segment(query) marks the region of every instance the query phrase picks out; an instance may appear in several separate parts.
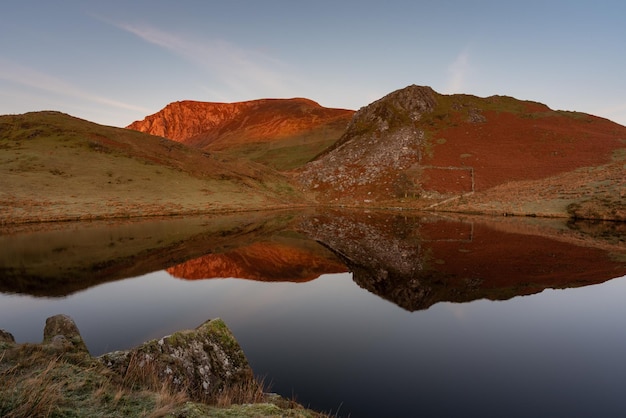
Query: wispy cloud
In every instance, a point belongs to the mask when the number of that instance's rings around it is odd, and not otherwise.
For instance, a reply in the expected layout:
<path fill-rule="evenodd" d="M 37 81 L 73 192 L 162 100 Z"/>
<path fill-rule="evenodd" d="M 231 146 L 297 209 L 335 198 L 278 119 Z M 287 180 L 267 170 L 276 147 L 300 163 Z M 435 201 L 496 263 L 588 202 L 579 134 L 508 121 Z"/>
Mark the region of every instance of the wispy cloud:
<path fill-rule="evenodd" d="M 287 92 L 299 82 L 288 70 L 286 64 L 260 51 L 244 48 L 229 42 L 218 39 L 199 39 L 179 34 L 168 32 L 150 25 L 142 24 L 116 23 L 108 22 L 134 35 L 145 41 L 163 48 L 205 70 L 221 84 L 239 95 L 255 95 L 261 92 L 272 92 L 280 94 Z"/>
<path fill-rule="evenodd" d="M 122 102 L 85 91 L 63 80 L 11 61 L 0 58 L 0 79 L 13 83 L 37 89 L 60 96 L 83 100 L 108 106 L 115 108 L 134 111 L 145 114 L 150 112 L 150 110 L 142 107 Z"/>
<path fill-rule="evenodd" d="M 464 49 L 456 58 L 448 68 L 447 72 L 448 74 L 448 78 L 445 89 L 445 93 L 449 94 L 456 93 L 461 93 L 466 88 L 466 77 L 470 67 L 470 57 L 468 51 Z"/>

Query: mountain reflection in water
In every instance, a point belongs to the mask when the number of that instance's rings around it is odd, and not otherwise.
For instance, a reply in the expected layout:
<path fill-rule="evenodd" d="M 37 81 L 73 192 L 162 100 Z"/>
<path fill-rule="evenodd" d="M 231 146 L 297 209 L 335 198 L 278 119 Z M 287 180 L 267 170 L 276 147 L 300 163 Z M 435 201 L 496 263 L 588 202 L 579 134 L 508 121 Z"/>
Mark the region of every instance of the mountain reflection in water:
<path fill-rule="evenodd" d="M 165 269 L 173 276 L 181 279 L 240 278 L 263 281 L 310 281 L 324 274 L 350 271 L 359 286 L 410 311 L 425 309 L 441 301 L 464 302 L 483 298 L 498 300 L 539 292 L 546 288 L 567 288 L 599 283 L 626 274 L 626 226 L 620 223 L 566 222 L 562 220 L 526 218 L 504 218 L 450 217 L 392 212 L 330 211 L 303 213 L 281 212 L 120 222 L 51 225 L 53 229 L 40 231 L 9 231 L 0 236 L 0 291 L 50 297 L 64 296 L 104 282 L 122 279 Z"/>
<path fill-rule="evenodd" d="M 404 212 L 328 211 L 255 213 L 132 221 L 55 224 L 5 228 L 0 236 L 0 326 L 24 341 L 38 341 L 45 317 L 62 312 L 74 316 L 93 355 L 122 348 L 184 328 L 193 328 L 210 317 L 221 316 L 237 336 L 256 372 L 275 382 L 274 390 L 288 397 L 295 393 L 303 403 L 328 411 L 342 407 L 338 414 L 357 416 L 413 416 L 417 411 L 411 397 L 418 397 L 425 414 L 459 416 L 482 408 L 479 390 L 491 390 L 502 399 L 489 401 L 507 408 L 505 416 L 528 415 L 529 409 L 510 412 L 517 396 L 543 398 L 518 382 L 561 361 L 553 358 L 554 350 L 566 349 L 573 360 L 544 378 L 544 390 L 552 392 L 567 379 L 556 374 L 583 373 L 572 380 L 605 378 L 608 386 L 626 378 L 626 370 L 601 365 L 585 376 L 593 360 L 575 353 L 597 338 L 613 343 L 602 352 L 624 352 L 626 339 L 610 334 L 611 321 L 622 318 L 609 310 L 600 317 L 579 311 L 585 303 L 562 302 L 575 294 L 544 293 L 531 299 L 519 298 L 504 305 L 448 304 L 442 302 L 463 303 L 481 299 L 504 300 L 553 288 L 563 289 L 595 284 L 626 275 L 626 226 L 619 223 L 568 222 L 558 219 L 457 217 Z M 562 312 L 569 311 L 576 324 L 554 315 L 558 298 Z M 562 402 L 546 395 L 538 404 L 562 407 Z M 461 324 L 446 318 L 451 311 L 467 317 Z M 441 393 L 457 398 L 457 407 L 447 404 Z M 475 366 L 457 359 L 464 358 L 473 351 Z M 535 356 L 553 359 L 548 367 Z M 232 277 L 249 280 L 201 280 Z M 384 395 L 387 386 L 394 386 L 393 395 Z M 490 361 L 499 367 L 499 372 L 487 368 Z M 505 386 L 519 394 L 500 393 Z M 606 324 L 606 331 L 600 329 L 594 321 Z M 535 346 L 546 343 L 545 353 Z M 438 363 L 440 376 L 431 367 Z M 582 357 L 588 364 L 580 371 Z M 532 326 L 522 323 L 527 316 Z"/>

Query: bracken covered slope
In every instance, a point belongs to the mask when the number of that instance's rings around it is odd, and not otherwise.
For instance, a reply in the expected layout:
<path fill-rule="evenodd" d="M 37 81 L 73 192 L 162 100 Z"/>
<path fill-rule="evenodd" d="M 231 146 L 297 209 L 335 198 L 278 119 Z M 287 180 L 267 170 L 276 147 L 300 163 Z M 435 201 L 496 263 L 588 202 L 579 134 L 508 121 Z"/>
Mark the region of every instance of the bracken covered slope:
<path fill-rule="evenodd" d="M 611 219 L 625 219 L 626 127 L 598 117 L 574 112 L 554 111 L 542 104 L 498 96 L 483 98 L 466 95 L 441 95 L 428 87 L 411 86 L 388 95 L 357 112 L 342 138 L 331 148 L 296 172 L 303 191 L 315 196 L 319 203 L 387 207 L 409 207 L 425 209 L 584 217 Z"/>
<path fill-rule="evenodd" d="M 189 101 L 182 101 L 169 104 L 162 110 L 139 121 L 134 122 L 127 128 L 164 137 L 205 150 L 226 152 L 235 156 L 244 157 L 281 169 L 289 169 L 303 164 L 332 144 L 342 135 L 354 112 L 350 110 L 326 108 L 311 100 L 300 98 L 292 99 L 264 99 L 233 103 L 220 103 Z"/>

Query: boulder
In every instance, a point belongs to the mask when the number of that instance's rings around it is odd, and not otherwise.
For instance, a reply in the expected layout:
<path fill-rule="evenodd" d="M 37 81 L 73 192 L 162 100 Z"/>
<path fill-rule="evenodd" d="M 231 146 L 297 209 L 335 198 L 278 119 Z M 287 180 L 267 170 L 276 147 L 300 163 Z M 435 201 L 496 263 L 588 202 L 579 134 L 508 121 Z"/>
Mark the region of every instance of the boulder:
<path fill-rule="evenodd" d="M 0 346 L 4 346 L 11 345 L 15 344 L 15 340 L 13 335 L 10 333 L 4 330 L 0 329 Z"/>
<path fill-rule="evenodd" d="M 88 350 L 73 319 L 66 315 L 55 315 L 55 316 L 47 318 L 44 333 L 43 343 L 52 345 L 52 346 L 66 350 L 73 350 L 88 352 Z"/>
<path fill-rule="evenodd" d="M 221 319 L 214 319 L 206 322 L 194 330 L 180 331 L 157 340 L 149 341 L 133 349 L 108 353 L 98 358 L 101 362 L 124 378 L 127 384 L 139 388 L 143 387 L 148 388 L 161 385 L 169 385 L 173 389 L 186 392 L 191 399 L 199 401 L 215 401 L 223 391 L 252 384 L 254 380 L 253 372 L 241 348 L 230 331 Z"/>

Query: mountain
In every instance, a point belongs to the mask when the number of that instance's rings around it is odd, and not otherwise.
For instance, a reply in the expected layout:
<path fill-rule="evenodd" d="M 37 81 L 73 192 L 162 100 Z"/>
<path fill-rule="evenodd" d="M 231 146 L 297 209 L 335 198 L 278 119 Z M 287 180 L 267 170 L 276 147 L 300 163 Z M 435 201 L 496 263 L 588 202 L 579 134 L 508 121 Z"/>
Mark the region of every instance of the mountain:
<path fill-rule="evenodd" d="M 411 208 L 504 214 L 564 216 L 626 220 L 626 127 L 598 117 L 575 112 L 555 111 L 542 104 L 500 96 L 483 98 L 467 95 L 442 95 L 427 87 L 413 85 L 394 92 L 359 110 L 341 138 L 313 161 L 298 169 L 296 175 L 302 189 L 323 204 Z"/>
<path fill-rule="evenodd" d="M 262 165 L 245 160 L 238 160 L 201 151 L 167 139 L 125 129 L 102 126 L 57 112 L 35 112 L 21 115 L 0 115 L 0 222 L 16 222 L 183 214 L 281 207 L 297 205 L 302 200 L 284 176 Z"/>
<path fill-rule="evenodd" d="M 327 109 L 307 99 L 267 99 L 229 104 L 190 102 L 171 103 L 162 111 L 124 129 L 102 126 L 57 112 L 38 112 L 0 117 L 0 223 L 66 219 L 83 219 L 199 213 L 316 205 L 355 206 L 514 215 L 626 220 L 626 127 L 592 115 L 552 110 L 543 104 L 501 96 L 483 98 L 467 95 L 442 95 L 428 87 L 412 86 L 394 92 L 357 111 Z M 135 130 L 146 130 L 162 136 L 152 136 Z"/>
<path fill-rule="evenodd" d="M 233 103 L 219 103 L 188 101 L 175 102 L 168 105 L 162 110 L 139 121 L 133 122 L 127 128 L 168 138 L 203 150 L 224 152 L 235 157 L 244 157 L 270 166 L 282 170 L 290 169 L 302 165 L 331 145 L 342 135 L 354 112 L 350 110 L 326 108 L 311 100 L 300 98 L 292 99 L 264 99 Z"/>

